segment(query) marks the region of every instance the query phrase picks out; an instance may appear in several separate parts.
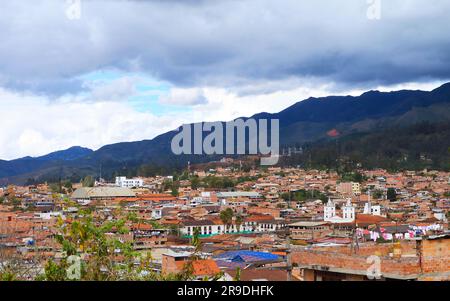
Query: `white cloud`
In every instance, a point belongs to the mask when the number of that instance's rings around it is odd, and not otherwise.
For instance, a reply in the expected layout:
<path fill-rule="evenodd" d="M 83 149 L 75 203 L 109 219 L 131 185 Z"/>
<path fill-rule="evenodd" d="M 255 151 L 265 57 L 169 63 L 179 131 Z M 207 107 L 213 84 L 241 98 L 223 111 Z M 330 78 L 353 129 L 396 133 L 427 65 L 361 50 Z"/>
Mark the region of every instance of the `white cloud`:
<path fill-rule="evenodd" d="M 0 98 L 7 115 L 0 119 L 0 159 L 11 159 L 26 156 L 37 156 L 76 145 L 84 146 L 96 149 L 107 144 L 123 141 L 133 141 L 152 138 L 159 134 L 176 128 L 181 120 L 168 115 L 160 117 L 150 113 L 137 112 L 125 102 L 92 102 L 78 101 L 75 96 L 71 101 L 67 95 L 65 101 L 50 101 L 44 98 L 22 95 L 0 89 Z"/>
<path fill-rule="evenodd" d="M 135 84 L 132 79 L 128 77 L 123 77 L 125 78 L 120 78 L 107 83 L 99 84 L 92 86 L 91 89 L 92 99 L 95 99 L 97 101 L 125 101 L 131 96 L 136 93 Z"/>
<path fill-rule="evenodd" d="M 183 89 L 179 88 L 172 88 L 168 95 L 160 97 L 159 102 L 162 104 L 170 105 L 187 106 L 191 106 L 204 105 L 208 102 L 204 94 L 203 89 L 195 88 L 187 88 Z"/>
<path fill-rule="evenodd" d="M 13 92 L 0 88 L 0 101 L 4 114 L 0 121 L 0 159 L 11 159 L 26 156 L 38 156 L 77 145 L 96 149 L 108 144 L 127 141 L 135 141 L 153 138 L 158 135 L 177 128 L 184 123 L 207 121 L 228 121 L 239 117 L 250 116 L 256 113 L 265 112 L 273 113 L 278 112 L 299 101 L 311 97 L 318 97 L 332 95 L 359 95 L 366 91 L 352 90 L 336 92 L 333 84 L 318 86 L 306 82 L 303 86 L 288 89 L 289 84 L 279 84 L 286 89 L 272 92 L 257 94 L 239 95 L 222 88 L 204 87 L 197 89 L 174 88 L 170 95 L 181 104 L 187 104 L 200 95 L 206 100 L 196 105 L 191 112 L 175 112 L 159 116 L 150 112 L 137 112 L 128 102 L 92 101 L 78 95 L 66 95 L 56 101 L 52 101 L 42 96 Z M 431 83 L 406 83 L 401 85 L 375 87 L 379 90 L 388 91 L 403 89 L 415 89 L 430 90 L 439 86 L 443 82 Z M 259 87 L 248 88 L 255 92 Z M 106 92 L 104 99 L 111 99 Z M 114 89 L 109 91 L 114 95 Z"/>
<path fill-rule="evenodd" d="M 366 18 L 367 0 L 337 1 L 262 0 L 234 1 L 83 1 L 80 20 L 69 20 L 66 16 L 67 3 L 52 0 L 24 1 L 0 1 L 0 104 L 3 115 L 0 119 L 0 158 L 7 159 L 30 155 L 35 156 L 76 145 L 97 148 L 109 143 L 148 139 L 188 122 L 228 120 L 261 112 L 277 112 L 305 98 L 332 95 L 359 95 L 369 88 L 384 91 L 403 89 L 433 89 L 450 76 L 449 35 L 448 9 L 450 4 L 444 1 L 423 2 L 412 0 L 383 1 L 381 20 L 375 23 Z M 171 109 L 175 106 L 182 106 L 184 111 L 159 116 L 155 111 L 137 112 L 130 103 L 131 96 L 145 109 L 159 96 L 159 105 Z M 120 74 L 119 78 L 104 80 L 96 72 L 113 69 Z M 101 81 L 83 78 L 87 74 Z"/>
<path fill-rule="evenodd" d="M 199 89 L 192 89 L 174 88 L 170 94 L 173 99 L 169 102 L 170 98 L 166 99 L 167 103 L 176 104 L 191 105 L 200 97 L 204 99 L 191 112 L 176 112 L 160 116 L 147 112 L 136 112 L 128 102 L 90 101 L 89 97 L 76 95 L 66 95 L 56 100 L 51 101 L 45 97 L 13 92 L 0 88 L 0 100 L 3 106 L 7 108 L 8 113 L 7 118 L 0 119 L 0 128 L 5 129 L 0 132 L 0 159 L 12 159 L 25 156 L 36 156 L 78 145 L 95 149 L 108 144 L 127 141 L 134 141 L 153 138 L 162 133 L 175 129 L 184 123 L 221 120 L 225 121 L 244 116 L 250 116 L 261 111 L 276 112 L 299 100 L 312 96 L 324 96 L 327 92 L 308 88 L 300 88 L 257 95 L 239 96 L 224 89 L 207 87 Z M 106 92 L 103 99 L 112 99 Z M 110 92 L 115 95 L 113 88 Z"/>
<path fill-rule="evenodd" d="M 66 5 L 64 1 L 44 0 L 23 1 L 0 1 L 0 37 L 0 85 L 21 90 L 31 90 L 60 95 L 70 88 L 72 92 L 81 88 L 79 82 L 73 81 L 77 76 L 104 68 L 115 68 L 126 71 L 139 71 L 172 84 L 192 87 L 209 86 L 230 89 L 253 82 L 276 81 L 296 77 L 314 76 L 323 82 L 334 81 L 361 88 L 367 83 L 384 85 L 428 79 L 445 79 L 450 77 L 449 35 L 441 33 L 449 31 L 448 12 L 450 5 L 449 1 L 383 0 L 381 20 L 375 22 L 368 20 L 366 15 L 369 5 L 366 0 L 337 1 L 329 0 L 306 1 L 292 0 L 247 0 L 244 5 L 241 1 L 83 1 L 81 19 L 71 21 L 65 16 Z"/>

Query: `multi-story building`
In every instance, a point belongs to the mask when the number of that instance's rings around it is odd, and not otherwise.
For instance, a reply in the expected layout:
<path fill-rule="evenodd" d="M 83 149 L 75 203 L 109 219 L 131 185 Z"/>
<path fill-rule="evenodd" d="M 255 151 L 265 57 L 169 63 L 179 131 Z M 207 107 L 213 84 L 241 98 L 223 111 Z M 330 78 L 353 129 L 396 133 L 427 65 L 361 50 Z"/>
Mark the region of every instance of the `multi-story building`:
<path fill-rule="evenodd" d="M 326 222 L 302 221 L 288 225 L 290 231 L 290 235 L 292 239 L 297 240 L 311 240 L 325 237 L 333 232 L 330 226 L 330 223 Z"/>
<path fill-rule="evenodd" d="M 356 182 L 342 182 L 337 185 L 337 192 L 338 192 L 345 195 L 360 195 L 361 193 L 361 188 L 360 183 Z"/>

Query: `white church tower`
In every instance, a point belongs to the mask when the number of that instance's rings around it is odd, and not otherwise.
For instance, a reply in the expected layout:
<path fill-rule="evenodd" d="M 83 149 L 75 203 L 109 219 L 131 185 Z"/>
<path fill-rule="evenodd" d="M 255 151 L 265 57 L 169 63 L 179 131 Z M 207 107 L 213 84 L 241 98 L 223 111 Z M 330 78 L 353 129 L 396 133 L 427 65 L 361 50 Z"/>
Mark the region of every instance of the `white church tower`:
<path fill-rule="evenodd" d="M 343 215 L 343 220 L 347 221 L 352 222 L 355 220 L 355 209 L 352 204 L 351 201 L 351 199 L 347 199 L 347 203 L 342 207 Z"/>
<path fill-rule="evenodd" d="M 333 201 L 329 198 L 327 203 L 324 207 L 324 221 L 331 221 L 336 214 L 336 207 Z"/>

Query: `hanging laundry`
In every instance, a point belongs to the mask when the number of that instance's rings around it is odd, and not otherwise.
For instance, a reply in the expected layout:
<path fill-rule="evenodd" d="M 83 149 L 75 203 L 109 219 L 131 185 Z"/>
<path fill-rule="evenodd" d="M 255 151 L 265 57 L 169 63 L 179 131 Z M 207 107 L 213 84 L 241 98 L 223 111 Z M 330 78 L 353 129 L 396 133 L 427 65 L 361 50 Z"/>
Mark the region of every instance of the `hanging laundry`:
<path fill-rule="evenodd" d="M 362 237 L 364 234 L 364 233 L 363 229 L 359 229 L 359 227 L 356 231 L 358 237 Z"/>
<path fill-rule="evenodd" d="M 370 239 L 374 241 L 375 241 L 380 237 L 379 233 L 374 231 L 370 231 Z"/>

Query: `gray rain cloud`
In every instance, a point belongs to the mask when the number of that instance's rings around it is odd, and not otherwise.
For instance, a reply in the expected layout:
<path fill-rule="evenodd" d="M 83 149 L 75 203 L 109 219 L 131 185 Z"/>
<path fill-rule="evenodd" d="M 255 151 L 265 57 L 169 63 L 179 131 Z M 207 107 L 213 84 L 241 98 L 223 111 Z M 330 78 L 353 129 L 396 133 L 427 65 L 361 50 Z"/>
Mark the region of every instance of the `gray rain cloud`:
<path fill-rule="evenodd" d="M 332 82 L 338 86 L 363 88 L 375 85 L 387 85 L 415 81 L 444 80 L 450 78 L 450 23 L 448 17 L 450 2 L 443 0 L 381 0 L 380 20 L 371 20 L 366 16 L 370 5 L 366 0 L 326 1 L 274 0 L 172 1 L 109 1 L 81 0 L 81 18 L 74 20 L 66 16 L 66 0 L 0 1 L 0 86 L 18 90 L 27 90 L 52 95 L 79 92 L 85 89 L 77 77 L 96 70 L 112 68 L 132 72 L 142 72 L 180 87 L 216 86 L 233 90 L 239 93 L 259 93 L 258 86 L 265 92 L 268 88 L 259 83 L 270 82 L 270 90 L 285 89 L 288 82 L 297 86 L 303 79 L 320 83 Z"/>

